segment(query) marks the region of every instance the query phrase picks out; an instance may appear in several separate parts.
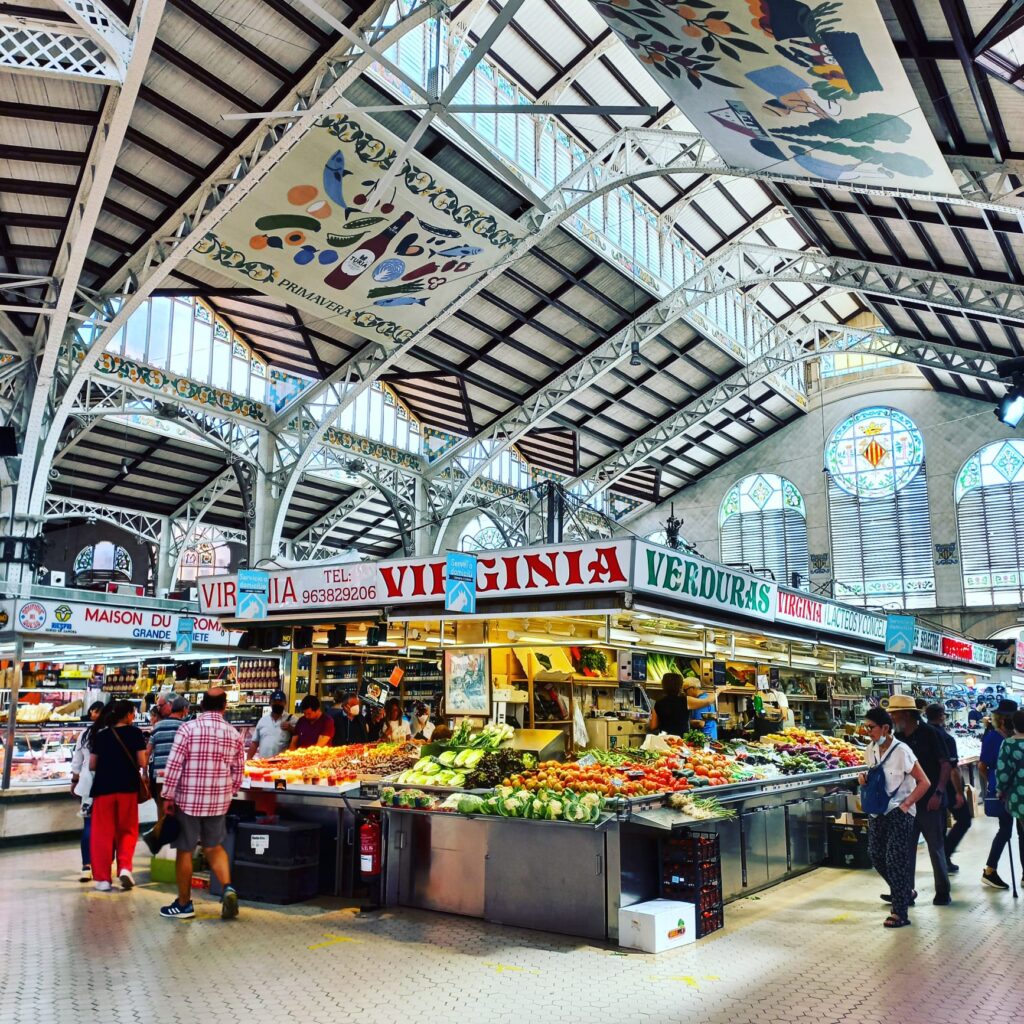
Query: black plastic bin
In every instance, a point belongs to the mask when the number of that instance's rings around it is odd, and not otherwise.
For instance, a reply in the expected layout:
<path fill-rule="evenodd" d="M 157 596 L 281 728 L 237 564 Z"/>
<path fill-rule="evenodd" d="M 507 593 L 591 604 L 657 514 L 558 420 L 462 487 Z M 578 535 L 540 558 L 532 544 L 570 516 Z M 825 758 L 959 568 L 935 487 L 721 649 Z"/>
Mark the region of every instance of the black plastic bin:
<path fill-rule="evenodd" d="M 264 824 L 256 822 L 242 822 L 238 824 L 235 842 L 235 864 L 247 863 L 263 866 L 292 867 L 300 865 L 319 864 L 321 826 L 315 823 L 296 821 L 285 821 L 272 824 Z"/>
<path fill-rule="evenodd" d="M 280 904 L 290 904 L 310 899 L 318 893 L 319 868 L 316 862 L 293 866 L 280 866 L 236 861 L 232 870 L 233 883 L 240 898 L 246 901 Z"/>
<path fill-rule="evenodd" d="M 868 818 L 857 815 L 852 822 L 845 822 L 830 820 L 828 828 L 828 864 L 834 867 L 856 869 L 864 869 L 871 868 L 868 843 Z"/>

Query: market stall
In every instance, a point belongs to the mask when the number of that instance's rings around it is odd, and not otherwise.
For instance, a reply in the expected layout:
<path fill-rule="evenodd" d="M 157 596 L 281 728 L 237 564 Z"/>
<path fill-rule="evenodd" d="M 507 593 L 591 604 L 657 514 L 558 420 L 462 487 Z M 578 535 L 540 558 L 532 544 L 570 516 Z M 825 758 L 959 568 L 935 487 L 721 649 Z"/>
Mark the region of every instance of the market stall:
<path fill-rule="evenodd" d="M 80 830 L 79 801 L 70 795 L 71 757 L 89 706 L 94 700 L 129 699 L 139 708 L 139 725 L 149 725 L 142 711 L 146 693 L 172 689 L 194 699 L 211 685 L 225 685 L 233 697 L 229 716 L 243 731 L 254 724 L 266 703 L 266 693 L 280 685 L 279 657 L 258 652 L 249 657 L 237 653 L 242 633 L 225 630 L 218 619 L 198 614 L 194 608 L 151 598 L 88 593 L 39 587 L 27 598 L 5 603 L 2 610 L 7 629 L 0 634 L 0 752 L 4 761 L 0 792 L 0 840 Z"/>
<path fill-rule="evenodd" d="M 850 742 L 866 706 L 902 689 L 985 672 L 994 662 L 993 650 L 919 625 L 899 646 L 889 642 L 887 618 L 777 586 L 772 581 L 632 539 L 480 554 L 476 564 L 475 608 L 446 610 L 446 559 L 411 559 L 341 566 L 310 565 L 266 573 L 267 620 L 320 636 L 319 652 L 365 665 L 373 658 L 377 679 L 413 658 L 443 671 L 442 717 L 458 732 L 448 746 L 407 750 L 411 763 L 391 774 L 356 771 L 352 778 L 308 768 L 301 778 L 272 778 L 284 766 L 252 766 L 249 793 L 264 811 L 335 816 L 335 886 L 353 877 L 359 815 L 379 815 L 379 872 L 386 900 L 595 937 L 616 936 L 618 909 L 665 893 L 660 863 L 665 839 L 700 824 L 720 835 L 721 897 L 725 901 L 822 863 L 826 854 L 825 818 L 844 809 L 861 758 Z M 682 675 L 715 695 L 721 743 L 707 747 L 698 734 L 652 748 L 645 731 L 652 701 L 668 671 Z M 502 779 L 473 773 L 499 762 L 463 757 L 487 723 L 558 732 L 569 764 L 543 753 L 535 764 L 501 761 Z M 236 578 L 216 577 L 199 585 L 201 610 L 238 629 Z M 793 713 L 800 704 L 822 705 L 813 712 Z"/>

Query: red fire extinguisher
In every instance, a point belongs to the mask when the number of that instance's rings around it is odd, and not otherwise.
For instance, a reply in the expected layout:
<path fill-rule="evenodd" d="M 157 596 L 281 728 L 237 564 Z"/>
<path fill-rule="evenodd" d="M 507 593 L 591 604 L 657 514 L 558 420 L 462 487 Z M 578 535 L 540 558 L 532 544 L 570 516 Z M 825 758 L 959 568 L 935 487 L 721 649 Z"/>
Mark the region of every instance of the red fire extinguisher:
<path fill-rule="evenodd" d="M 374 877 L 379 875 L 381 871 L 382 837 L 382 827 L 380 819 L 375 816 L 365 816 L 360 824 L 359 829 L 360 873 L 364 878 Z"/>

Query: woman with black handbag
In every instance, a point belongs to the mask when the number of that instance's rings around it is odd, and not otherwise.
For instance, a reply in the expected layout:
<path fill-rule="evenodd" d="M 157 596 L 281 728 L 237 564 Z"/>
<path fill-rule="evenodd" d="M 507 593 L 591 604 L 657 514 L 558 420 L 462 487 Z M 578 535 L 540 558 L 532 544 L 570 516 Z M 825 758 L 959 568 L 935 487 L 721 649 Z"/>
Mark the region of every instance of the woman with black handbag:
<path fill-rule="evenodd" d="M 132 870 L 134 853 L 139 833 L 138 804 L 149 799 L 148 780 L 145 773 L 147 760 L 145 735 L 133 724 L 136 709 L 130 701 L 112 701 L 105 709 L 89 739 L 90 752 L 89 765 L 93 773 L 92 792 L 93 803 L 91 845 L 93 877 L 98 891 L 111 892 L 111 863 L 115 853 L 120 886 L 126 890 L 135 886 Z"/>
<path fill-rule="evenodd" d="M 869 855 L 874 868 L 888 884 L 890 891 L 881 899 L 891 903 L 892 911 L 882 924 L 887 928 L 901 928 L 911 924 L 907 911 L 916 895 L 911 888 L 910 860 L 917 803 L 929 789 L 930 783 L 913 751 L 893 735 L 893 719 L 882 707 L 870 708 L 865 717 L 865 726 L 872 741 L 865 753 L 865 762 L 874 778 L 865 773 L 860 776 L 864 809 L 870 816 L 868 834 Z M 869 803 L 869 794 L 876 798 L 878 790 L 882 793 L 878 804 Z"/>

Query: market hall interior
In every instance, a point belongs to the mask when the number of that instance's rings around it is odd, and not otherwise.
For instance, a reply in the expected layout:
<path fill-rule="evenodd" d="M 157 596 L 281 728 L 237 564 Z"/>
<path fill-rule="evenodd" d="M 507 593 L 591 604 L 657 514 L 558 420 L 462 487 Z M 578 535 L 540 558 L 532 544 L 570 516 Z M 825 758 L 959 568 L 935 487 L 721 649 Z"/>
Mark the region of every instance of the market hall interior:
<path fill-rule="evenodd" d="M 1024 701 L 1024 0 L 16 0 L 0 13 L 0 1024 L 230 1019 L 787 1021 L 1006 1024 L 1020 1018 Z"/>

